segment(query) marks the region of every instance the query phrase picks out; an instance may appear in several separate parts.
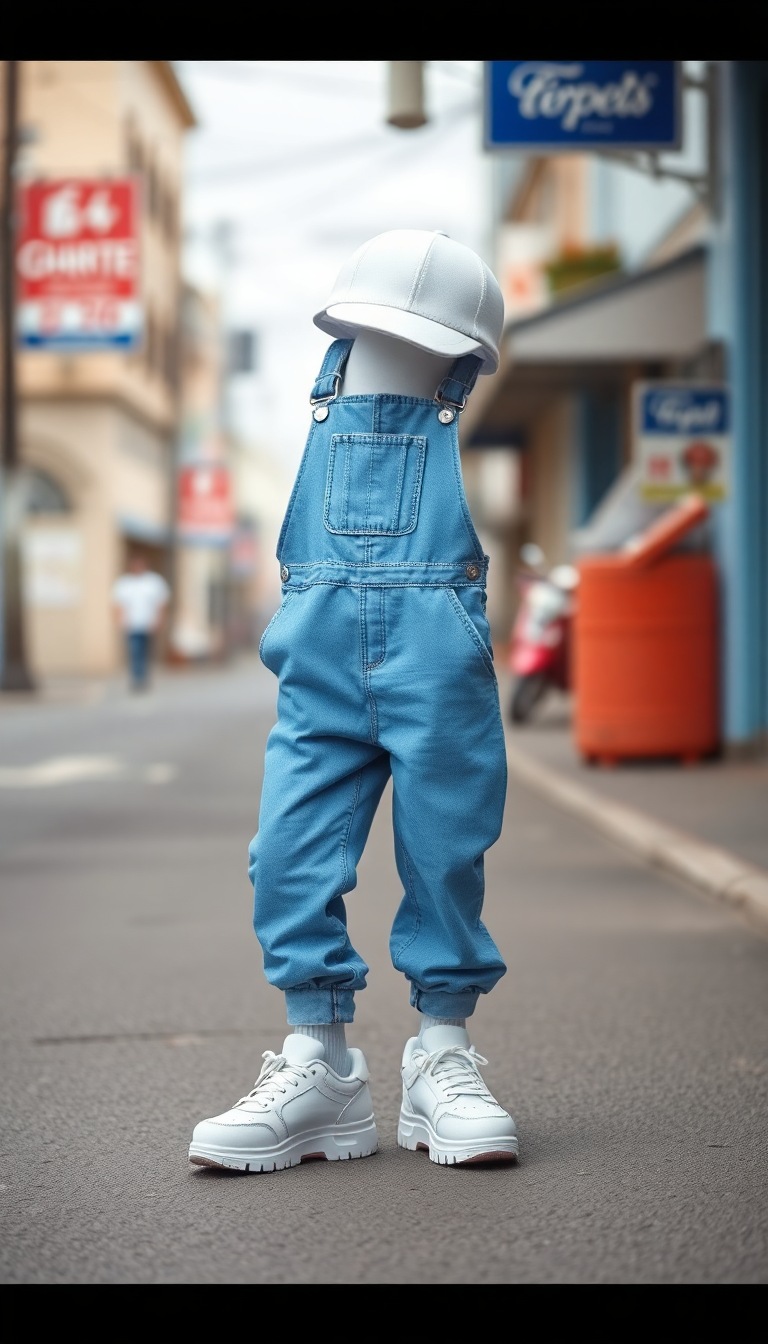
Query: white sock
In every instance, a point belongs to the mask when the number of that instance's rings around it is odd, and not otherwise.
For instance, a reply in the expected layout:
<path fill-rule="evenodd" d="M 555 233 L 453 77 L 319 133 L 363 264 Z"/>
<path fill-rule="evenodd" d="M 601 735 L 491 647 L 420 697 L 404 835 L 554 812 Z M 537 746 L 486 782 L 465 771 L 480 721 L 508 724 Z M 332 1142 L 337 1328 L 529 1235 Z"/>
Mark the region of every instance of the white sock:
<path fill-rule="evenodd" d="M 436 1017 L 426 1014 L 420 1014 L 420 1027 L 418 1037 L 419 1042 L 421 1043 L 425 1031 L 435 1026 L 444 1026 L 448 1025 L 466 1028 L 466 1018 L 460 1017 Z"/>
<path fill-rule="evenodd" d="M 324 1047 L 326 1063 L 341 1077 L 349 1074 L 348 1052 L 345 1033 L 345 1026 L 343 1022 L 329 1024 L 301 1024 L 292 1026 L 292 1031 L 296 1034 L 312 1037 L 320 1041 Z"/>

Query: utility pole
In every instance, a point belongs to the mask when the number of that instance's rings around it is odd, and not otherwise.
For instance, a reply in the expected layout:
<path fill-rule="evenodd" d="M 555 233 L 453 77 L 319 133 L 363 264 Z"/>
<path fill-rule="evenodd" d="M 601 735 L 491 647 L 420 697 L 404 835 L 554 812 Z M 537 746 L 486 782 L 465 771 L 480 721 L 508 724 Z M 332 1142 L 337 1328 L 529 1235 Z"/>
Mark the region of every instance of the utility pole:
<path fill-rule="evenodd" d="M 424 77 L 423 73 L 424 61 L 389 61 L 388 66 L 388 96 L 387 123 L 404 130 L 416 129 L 426 124 L 427 120 L 424 105 Z"/>
<path fill-rule="evenodd" d="M 24 513 L 24 502 L 18 450 L 17 414 L 15 303 L 15 245 L 16 231 L 15 164 L 18 141 L 18 103 L 19 61 L 5 61 L 4 126 L 5 133 L 2 172 L 2 213 L 0 219 L 0 339 L 2 350 L 2 450 L 0 494 L 2 541 L 2 670 L 0 674 L 0 691 L 28 691 L 34 689 L 34 683 L 27 667 L 25 654 L 22 582 L 21 537 Z"/>

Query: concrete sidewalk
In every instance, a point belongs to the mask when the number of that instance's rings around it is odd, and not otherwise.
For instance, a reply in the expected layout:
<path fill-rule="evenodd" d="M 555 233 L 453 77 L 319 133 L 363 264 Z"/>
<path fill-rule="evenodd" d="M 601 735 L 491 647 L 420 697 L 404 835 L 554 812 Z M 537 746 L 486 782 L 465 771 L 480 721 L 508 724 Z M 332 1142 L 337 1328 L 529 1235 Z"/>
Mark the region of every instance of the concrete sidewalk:
<path fill-rule="evenodd" d="M 768 931 L 768 760 L 744 761 L 710 760 L 686 767 L 664 762 L 630 762 L 608 769 L 588 765 L 578 756 L 571 728 L 572 708 L 569 696 L 551 694 L 531 725 L 507 728 L 509 765 L 513 773 L 555 803 L 570 810 L 645 861 L 691 883 L 704 894 L 741 907 Z"/>
<path fill-rule="evenodd" d="M 245 853 L 256 823 L 265 740 L 274 718 L 275 680 L 253 659 L 221 670 L 162 676 L 147 697 L 110 691 L 93 703 L 21 705 L 0 716 L 0 767 L 8 772 L 0 798 L 0 1226 L 0 1283 L 326 1284 L 765 1283 L 768 1263 L 768 945 L 719 908 L 642 866 L 511 776 L 503 835 L 487 856 L 485 919 L 510 969 L 471 1021 L 473 1040 L 489 1060 L 488 1083 L 519 1122 L 522 1160 L 517 1168 L 444 1169 L 396 1146 L 402 1045 L 416 1025 L 405 980 L 391 965 L 387 940 L 402 890 L 394 864 L 390 795 L 381 802 L 347 907 L 352 938 L 372 969 L 349 1037 L 367 1056 L 381 1143 L 379 1154 L 361 1163 L 311 1163 L 263 1178 L 188 1167 L 187 1148 L 193 1124 L 230 1104 L 253 1084 L 264 1048 L 278 1049 L 285 1033 L 282 997 L 266 984 L 252 927 Z"/>

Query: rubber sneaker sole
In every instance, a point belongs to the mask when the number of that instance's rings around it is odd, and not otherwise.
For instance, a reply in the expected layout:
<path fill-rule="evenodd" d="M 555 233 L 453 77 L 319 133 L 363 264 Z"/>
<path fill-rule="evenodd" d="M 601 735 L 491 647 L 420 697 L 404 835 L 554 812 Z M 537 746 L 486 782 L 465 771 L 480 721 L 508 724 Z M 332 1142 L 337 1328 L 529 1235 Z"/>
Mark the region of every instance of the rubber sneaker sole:
<path fill-rule="evenodd" d="M 468 1142 L 447 1140 L 438 1136 L 425 1118 L 408 1116 L 401 1112 L 397 1135 L 398 1146 L 411 1151 L 420 1149 L 428 1151 L 430 1160 L 436 1164 L 459 1166 L 486 1163 L 517 1163 L 519 1156 L 519 1142 L 515 1135 L 495 1137 L 491 1140 L 483 1139 Z"/>
<path fill-rule="evenodd" d="M 248 1149 L 218 1145 L 191 1143 L 189 1151 L 189 1160 L 192 1165 L 238 1170 L 248 1173 L 270 1173 L 295 1166 L 306 1160 L 346 1160 L 371 1156 L 378 1150 L 378 1135 L 372 1115 L 369 1120 L 351 1125 L 305 1131 L 272 1148 Z"/>

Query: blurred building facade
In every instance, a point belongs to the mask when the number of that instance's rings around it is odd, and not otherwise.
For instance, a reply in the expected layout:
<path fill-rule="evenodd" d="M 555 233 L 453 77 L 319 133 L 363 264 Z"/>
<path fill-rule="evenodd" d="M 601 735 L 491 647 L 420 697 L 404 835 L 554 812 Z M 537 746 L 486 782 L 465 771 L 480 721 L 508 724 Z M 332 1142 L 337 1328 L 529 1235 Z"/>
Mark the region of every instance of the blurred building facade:
<path fill-rule="evenodd" d="M 143 185 L 141 239 L 144 342 L 136 353 L 104 352 L 61 354 L 42 350 L 22 351 L 18 358 L 21 456 L 29 477 L 29 511 L 24 541 L 29 656 L 36 674 L 111 672 L 119 659 L 119 640 L 110 609 L 110 590 L 131 546 L 142 545 L 154 568 L 171 577 L 174 462 L 178 414 L 179 316 L 183 138 L 195 119 L 168 61 L 30 61 L 21 63 L 21 179 L 139 175 Z"/>
<path fill-rule="evenodd" d="M 220 300 L 187 284 L 183 286 L 180 326 L 181 345 L 180 408 L 174 578 L 175 598 L 170 650 L 173 661 L 193 661 L 222 657 L 236 650 L 254 646 L 280 598 L 279 576 L 273 559 L 289 484 L 273 457 L 254 444 L 242 440 L 231 428 L 226 406 L 233 379 L 242 368 L 243 332 L 222 339 Z"/>
<path fill-rule="evenodd" d="M 226 589 L 228 576 L 227 553 L 232 522 L 227 446 L 221 433 L 220 412 L 223 379 L 222 348 L 218 303 L 214 297 L 184 284 L 180 312 L 180 408 L 177 486 L 173 624 L 170 638 L 172 656 L 182 661 L 221 656 L 226 649 Z M 224 516 L 216 529 L 216 518 L 187 520 L 181 516 L 186 492 L 199 495 L 217 471 L 222 473 L 225 485 Z"/>
<path fill-rule="evenodd" d="M 583 525 L 632 456 L 631 390 L 640 378 L 730 383 L 734 408 L 732 476 L 729 499 L 714 509 L 713 537 L 722 577 L 722 676 L 724 737 L 731 746 L 749 751 L 765 743 L 768 726 L 768 398 L 764 371 L 768 354 L 768 62 L 709 62 L 716 96 L 709 104 L 713 120 L 707 148 L 707 108 L 701 91 L 687 95 L 686 114 L 698 152 L 700 176 L 708 178 L 700 195 L 684 185 L 666 183 L 597 155 L 505 156 L 495 164 L 496 262 L 508 309 L 499 377 L 479 383 L 462 420 L 463 466 L 487 548 L 495 561 L 489 576 L 489 613 L 501 639 L 507 635 L 514 605 L 514 573 L 521 542 L 536 540 L 552 564 L 571 558 L 575 531 Z"/>
<path fill-rule="evenodd" d="M 264 629 L 280 603 L 281 595 L 279 568 L 274 559 L 281 526 L 292 482 L 275 457 L 261 445 L 232 439 L 231 450 L 234 491 L 237 508 L 237 523 L 230 561 L 230 639 L 233 647 L 246 647 L 257 644 Z"/>

